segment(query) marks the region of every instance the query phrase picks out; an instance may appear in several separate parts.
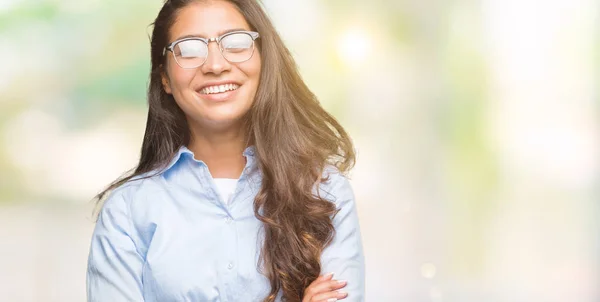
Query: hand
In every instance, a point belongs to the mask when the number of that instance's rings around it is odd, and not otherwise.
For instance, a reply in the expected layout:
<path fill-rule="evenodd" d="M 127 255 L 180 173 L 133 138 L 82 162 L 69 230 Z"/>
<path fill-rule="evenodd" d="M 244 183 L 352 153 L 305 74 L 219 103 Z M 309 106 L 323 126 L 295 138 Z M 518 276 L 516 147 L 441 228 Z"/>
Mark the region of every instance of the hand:
<path fill-rule="evenodd" d="M 333 279 L 333 273 L 328 273 L 330 274 L 320 276 L 307 287 L 304 292 L 304 297 L 302 302 L 332 302 L 340 300 L 346 298 L 348 294 L 337 290 L 346 286 L 347 282 L 342 280 L 338 281 Z"/>

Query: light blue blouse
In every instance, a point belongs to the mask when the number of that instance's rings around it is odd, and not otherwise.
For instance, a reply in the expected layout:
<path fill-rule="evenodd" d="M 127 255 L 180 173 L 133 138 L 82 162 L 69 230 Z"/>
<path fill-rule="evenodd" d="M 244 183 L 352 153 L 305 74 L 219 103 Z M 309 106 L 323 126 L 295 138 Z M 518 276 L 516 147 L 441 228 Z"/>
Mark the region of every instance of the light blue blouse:
<path fill-rule="evenodd" d="M 248 148 L 243 153 L 246 158 L 246 165 L 229 203 L 225 204 L 220 199 L 206 163 L 195 160 L 193 153 L 183 146 L 164 171 L 150 178 L 131 181 L 114 190 L 107 199 L 99 215 L 92 238 L 87 271 L 87 291 L 88 301 L 224 301 L 259 301 L 266 297 L 270 290 L 269 280 L 258 271 L 258 260 L 263 238 L 261 223 L 254 215 L 253 202 L 261 184 L 261 174 L 255 161 L 253 146 Z M 347 179 L 333 168 L 327 171 L 330 177 L 329 181 L 320 185 L 321 196 L 335 203 L 340 212 L 334 218 L 336 235 L 330 246 L 326 248 L 321 257 L 322 273 L 334 272 L 334 279 L 349 281 L 344 290 L 350 294 L 344 301 L 364 301 L 364 259 L 356 207 L 352 189 Z"/>

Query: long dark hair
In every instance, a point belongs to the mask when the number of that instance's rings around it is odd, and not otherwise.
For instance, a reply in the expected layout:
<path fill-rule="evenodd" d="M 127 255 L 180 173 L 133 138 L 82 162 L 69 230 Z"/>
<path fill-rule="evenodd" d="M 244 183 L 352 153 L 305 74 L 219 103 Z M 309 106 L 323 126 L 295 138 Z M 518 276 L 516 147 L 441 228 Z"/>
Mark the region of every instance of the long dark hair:
<path fill-rule="evenodd" d="M 295 61 L 257 0 L 223 0 L 234 4 L 254 31 L 259 32 L 261 36 L 257 41 L 262 63 L 260 81 L 254 102 L 247 118 L 247 138 L 255 146 L 257 159 L 263 176 L 261 188 L 254 201 L 254 213 L 263 224 L 265 238 L 259 261 L 263 274 L 270 280 L 271 291 L 264 301 L 274 301 L 280 289 L 286 301 L 301 301 L 305 288 L 318 277 L 321 271 L 320 258 L 323 250 L 333 239 L 335 232 L 332 220 L 337 212 L 334 203 L 313 194 L 314 187 L 324 180 L 322 176 L 326 165 L 334 165 L 342 174 L 352 168 L 355 158 L 352 142 L 341 125 L 323 109 L 315 96 L 307 87 L 299 74 Z M 163 50 L 169 41 L 169 31 L 179 11 L 191 3 L 203 0 L 166 0 L 155 21 L 151 39 L 151 70 L 148 91 L 149 110 L 139 163 L 131 173 L 117 180 L 96 196 L 99 205 L 108 192 L 138 176 L 164 168 L 180 148 L 190 143 L 190 131 L 184 114 L 171 95 L 164 91 L 161 81 L 161 74 L 165 61 Z"/>

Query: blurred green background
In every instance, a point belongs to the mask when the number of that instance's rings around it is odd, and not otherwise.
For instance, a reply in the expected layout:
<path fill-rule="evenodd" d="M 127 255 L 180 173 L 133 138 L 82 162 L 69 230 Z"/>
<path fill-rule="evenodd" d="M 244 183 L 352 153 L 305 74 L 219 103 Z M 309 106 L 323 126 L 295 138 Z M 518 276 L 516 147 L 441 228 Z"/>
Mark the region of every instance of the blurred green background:
<path fill-rule="evenodd" d="M 442 1 L 402 0 L 264 0 L 265 7 L 296 58 L 304 78 L 326 107 L 348 129 L 356 144 L 359 160 L 351 175 L 357 199 L 367 262 L 367 301 L 600 301 L 600 197 L 599 2 L 591 0 L 464 0 Z M 0 0 L 0 296 L 3 301 L 85 301 L 85 272 L 90 235 L 93 227 L 91 198 L 107 184 L 137 163 L 146 117 L 145 91 L 148 79 L 150 25 L 163 2 L 159 0 Z"/>

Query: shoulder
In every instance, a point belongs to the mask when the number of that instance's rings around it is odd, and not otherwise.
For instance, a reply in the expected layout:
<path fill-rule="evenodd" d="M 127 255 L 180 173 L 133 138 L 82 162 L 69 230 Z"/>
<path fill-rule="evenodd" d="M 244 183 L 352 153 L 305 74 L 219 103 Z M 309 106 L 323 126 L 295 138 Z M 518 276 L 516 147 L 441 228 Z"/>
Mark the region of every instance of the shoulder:
<path fill-rule="evenodd" d="M 349 180 L 349 178 L 347 174 L 342 172 L 336 167 L 332 165 L 329 164 L 324 167 L 321 177 L 323 181 L 321 182 L 326 186 L 330 186 L 338 184 Z"/>
<path fill-rule="evenodd" d="M 331 165 L 327 165 L 324 170 L 322 174 L 322 180 L 319 185 L 318 189 L 320 196 L 331 201 L 335 203 L 339 206 L 341 201 L 352 201 L 354 198 L 353 190 L 348 175 L 339 171 L 336 167 Z"/>
<path fill-rule="evenodd" d="M 102 205 L 101 213 L 117 209 L 128 212 L 131 212 L 131 208 L 140 201 L 144 200 L 160 191 L 164 191 L 164 185 L 161 180 L 161 175 L 154 172 L 152 173 L 147 173 L 134 177 L 111 191 L 108 194 Z"/>

